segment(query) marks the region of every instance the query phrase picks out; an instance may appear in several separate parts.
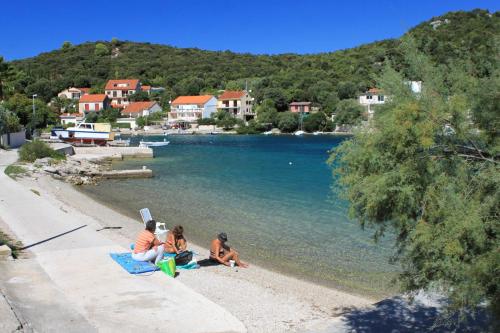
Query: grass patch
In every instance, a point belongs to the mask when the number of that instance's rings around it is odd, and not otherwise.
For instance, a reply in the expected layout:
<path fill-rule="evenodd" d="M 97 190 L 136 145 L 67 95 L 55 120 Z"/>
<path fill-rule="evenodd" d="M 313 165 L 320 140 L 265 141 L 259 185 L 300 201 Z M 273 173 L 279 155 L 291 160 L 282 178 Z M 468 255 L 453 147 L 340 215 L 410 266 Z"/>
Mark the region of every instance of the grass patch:
<path fill-rule="evenodd" d="M 40 192 L 34 189 L 30 189 L 30 191 L 39 196 L 41 196 Z"/>
<path fill-rule="evenodd" d="M 6 245 L 10 247 L 12 251 L 12 254 L 13 258 L 17 259 L 19 255 L 19 249 L 23 247 L 23 245 L 20 241 L 16 241 L 11 238 L 11 237 L 0 230 L 0 245 Z"/>
<path fill-rule="evenodd" d="M 43 142 L 38 140 L 33 141 L 25 144 L 20 148 L 19 152 L 19 156 L 21 161 L 29 162 L 33 162 L 37 159 L 48 157 L 58 160 L 63 160 L 66 158 L 65 155 L 52 149 L 50 146 Z"/>
<path fill-rule="evenodd" d="M 4 172 L 5 172 L 5 174 L 14 179 L 16 179 L 16 177 L 24 175 L 27 171 L 26 169 L 21 166 L 17 165 L 10 165 L 8 166 L 7 166 Z"/>

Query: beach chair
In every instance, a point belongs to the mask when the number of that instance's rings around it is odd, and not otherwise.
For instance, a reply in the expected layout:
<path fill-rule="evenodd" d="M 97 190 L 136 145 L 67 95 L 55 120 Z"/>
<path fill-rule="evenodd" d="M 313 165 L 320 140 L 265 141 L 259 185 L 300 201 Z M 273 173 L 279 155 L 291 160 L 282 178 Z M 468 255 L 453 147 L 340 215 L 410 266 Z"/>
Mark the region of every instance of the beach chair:
<path fill-rule="evenodd" d="M 159 240 L 164 241 L 166 240 L 166 235 L 168 231 L 168 230 L 165 223 L 156 221 L 156 229 L 155 234 L 158 238 Z M 153 219 L 151 214 L 149 208 L 144 208 L 139 211 L 144 224 L 145 226 L 148 221 L 149 221 Z"/>

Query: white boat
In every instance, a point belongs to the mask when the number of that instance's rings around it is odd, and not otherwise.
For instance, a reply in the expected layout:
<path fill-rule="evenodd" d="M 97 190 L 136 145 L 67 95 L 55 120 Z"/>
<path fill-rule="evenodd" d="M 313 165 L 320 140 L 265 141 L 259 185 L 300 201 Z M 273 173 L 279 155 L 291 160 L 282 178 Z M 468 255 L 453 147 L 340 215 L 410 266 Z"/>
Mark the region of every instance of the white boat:
<path fill-rule="evenodd" d="M 321 131 L 317 131 L 313 132 L 313 135 L 320 135 L 325 134 Z"/>
<path fill-rule="evenodd" d="M 299 130 L 293 133 L 295 134 L 293 135 L 298 136 L 302 136 L 305 132 L 301 130 Z"/>
<path fill-rule="evenodd" d="M 111 130 L 111 125 L 106 123 L 88 123 L 82 122 L 74 127 L 70 127 L 66 129 L 62 128 L 53 128 L 51 131 L 51 138 L 55 139 L 59 139 L 67 142 L 71 142 L 84 144 L 88 144 L 105 145 L 109 141 L 114 140 L 114 134 Z"/>
<path fill-rule="evenodd" d="M 169 145 L 170 141 L 166 141 L 164 138 L 164 141 L 140 141 L 139 146 L 140 147 L 144 148 L 145 147 L 157 147 Z"/>
<path fill-rule="evenodd" d="M 265 135 L 272 135 L 273 134 L 272 130 L 268 131 L 262 133 Z"/>

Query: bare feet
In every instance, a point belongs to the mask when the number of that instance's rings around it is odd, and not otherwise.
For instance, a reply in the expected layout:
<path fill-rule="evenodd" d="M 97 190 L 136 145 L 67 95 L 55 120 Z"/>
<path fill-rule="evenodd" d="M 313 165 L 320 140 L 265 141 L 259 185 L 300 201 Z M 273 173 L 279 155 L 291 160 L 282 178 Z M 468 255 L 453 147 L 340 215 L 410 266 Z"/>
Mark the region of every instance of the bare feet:
<path fill-rule="evenodd" d="M 240 267 L 244 268 L 248 268 L 249 266 L 248 264 L 240 261 L 238 265 Z"/>

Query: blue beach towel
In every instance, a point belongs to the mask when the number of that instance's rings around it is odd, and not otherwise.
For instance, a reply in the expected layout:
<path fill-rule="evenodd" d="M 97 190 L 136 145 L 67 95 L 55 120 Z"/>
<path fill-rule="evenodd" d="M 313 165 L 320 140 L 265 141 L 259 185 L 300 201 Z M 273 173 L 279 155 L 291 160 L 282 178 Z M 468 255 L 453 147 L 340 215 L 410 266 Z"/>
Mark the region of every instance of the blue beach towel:
<path fill-rule="evenodd" d="M 194 262 L 192 262 L 185 265 L 177 265 L 176 268 L 185 269 L 183 270 L 193 269 L 197 269 L 201 266 Z M 173 253 L 164 253 L 164 258 L 176 257 L 174 256 L 177 254 Z M 133 243 L 131 245 L 130 243 L 130 248 L 133 252 L 135 246 Z M 197 255 L 197 253 L 193 251 L 190 251 L 194 254 L 192 255 Z M 115 259 L 121 266 L 121 263 L 117 260 L 114 258 L 112 259 Z M 130 272 L 130 271 L 122 265 L 126 270 Z M 131 272 L 132 274 L 136 274 L 138 273 L 133 273 Z M 113 254 L 110 255 L 113 257 Z M 133 259 L 129 258 L 133 261 Z"/>
<path fill-rule="evenodd" d="M 131 274 L 137 274 L 155 271 L 160 269 L 151 262 L 145 262 L 133 260 L 130 251 L 126 253 L 110 253 L 111 258 L 115 261 L 127 271 Z"/>

